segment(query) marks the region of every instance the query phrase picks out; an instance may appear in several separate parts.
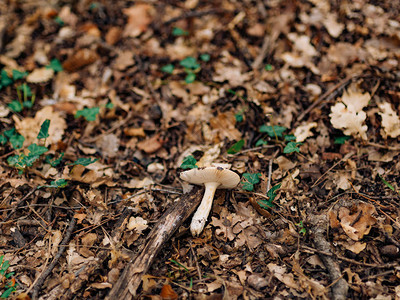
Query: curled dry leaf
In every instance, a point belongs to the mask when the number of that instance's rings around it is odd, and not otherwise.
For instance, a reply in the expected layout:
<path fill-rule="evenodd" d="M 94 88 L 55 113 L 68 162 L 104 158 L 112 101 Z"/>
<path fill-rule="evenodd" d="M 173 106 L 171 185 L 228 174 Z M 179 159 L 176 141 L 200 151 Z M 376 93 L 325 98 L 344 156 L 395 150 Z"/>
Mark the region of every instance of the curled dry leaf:
<path fill-rule="evenodd" d="M 296 129 L 294 133 L 294 134 L 296 138 L 296 142 L 302 142 L 309 137 L 313 136 L 313 134 L 311 131 L 311 129 L 317 127 L 317 123 L 315 122 L 310 122 L 312 123 L 305 124 L 298 127 Z"/>
<path fill-rule="evenodd" d="M 38 68 L 40 69 L 36 69 L 26 77 L 27 82 L 33 83 L 37 83 L 46 82 L 52 79 L 54 75 L 54 71 L 53 69 L 43 68 Z"/>
<path fill-rule="evenodd" d="M 127 229 L 130 230 L 135 230 L 140 234 L 148 227 L 147 223 L 148 223 L 147 221 L 140 217 L 131 217 L 127 225 Z"/>
<path fill-rule="evenodd" d="M 376 211 L 374 206 L 370 204 L 362 203 L 356 206 L 356 211 L 352 211 L 346 207 L 342 207 L 339 209 L 338 216 L 339 217 L 341 226 L 345 232 L 352 240 L 357 241 L 363 238 L 363 236 L 369 233 L 372 225 L 376 224 L 376 218 L 372 216 Z"/>
<path fill-rule="evenodd" d="M 71 56 L 63 63 L 63 67 L 66 71 L 70 72 L 74 72 L 86 66 L 91 64 L 97 60 L 99 59 L 99 55 L 93 50 L 84 48 L 86 49 L 81 49 L 76 52 Z"/>
<path fill-rule="evenodd" d="M 385 139 L 388 136 L 394 138 L 398 137 L 400 134 L 400 119 L 396 112 L 391 107 L 390 103 L 386 102 L 377 105 L 381 111 L 379 114 L 382 118 L 382 122 L 383 130 L 381 130 L 381 133 Z"/>
<path fill-rule="evenodd" d="M 124 8 L 123 13 L 128 16 L 128 20 L 123 33 L 124 36 L 133 37 L 138 37 L 141 33 L 145 32 L 152 21 L 153 17 L 152 16 L 154 8 L 148 4 L 137 4 L 133 6 L 125 9 Z"/>
<path fill-rule="evenodd" d="M 162 287 L 160 295 L 161 296 L 163 300 L 173 300 L 178 299 L 178 294 L 173 290 L 172 286 L 167 284 Z"/>
<path fill-rule="evenodd" d="M 331 114 L 329 115 L 331 118 L 331 122 L 334 128 L 343 130 L 344 134 L 349 135 L 360 136 L 362 139 L 367 140 L 367 136 L 366 133 L 368 129 L 368 126 L 363 124 L 366 118 L 366 113 L 362 109 L 367 106 L 369 101 L 371 97 L 369 93 L 362 93 L 358 90 L 350 90 L 350 89 L 344 92 L 340 102 L 331 107 Z"/>

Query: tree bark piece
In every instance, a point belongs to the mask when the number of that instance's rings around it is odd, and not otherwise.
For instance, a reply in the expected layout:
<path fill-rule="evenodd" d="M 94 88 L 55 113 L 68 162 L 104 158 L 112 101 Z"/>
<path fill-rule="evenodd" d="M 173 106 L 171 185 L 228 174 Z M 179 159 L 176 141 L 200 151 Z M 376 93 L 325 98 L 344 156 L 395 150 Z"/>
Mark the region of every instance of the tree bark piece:
<path fill-rule="evenodd" d="M 192 214 L 202 199 L 203 189 L 195 186 L 190 193 L 183 195 L 181 199 L 174 203 L 163 215 L 148 235 L 146 244 L 138 253 L 136 257 L 129 262 L 122 273 L 119 279 L 110 292 L 106 299 L 111 300 L 116 299 L 120 300 L 131 299 L 136 296 L 136 292 L 140 285 L 142 280 L 142 276 L 146 274 L 152 263 L 163 246 L 188 217 Z"/>
<path fill-rule="evenodd" d="M 332 299 L 337 300 L 343 300 L 347 299 L 348 290 L 349 286 L 345 279 L 343 279 L 339 265 L 332 256 L 325 255 L 318 253 L 321 259 L 328 271 L 332 282 L 336 282 L 332 286 L 331 290 L 332 292 Z M 322 252 L 331 253 L 330 243 L 325 238 L 326 233 L 326 229 L 327 219 L 325 215 L 314 215 L 311 219 L 311 224 L 313 225 L 314 241 L 315 248 Z"/>

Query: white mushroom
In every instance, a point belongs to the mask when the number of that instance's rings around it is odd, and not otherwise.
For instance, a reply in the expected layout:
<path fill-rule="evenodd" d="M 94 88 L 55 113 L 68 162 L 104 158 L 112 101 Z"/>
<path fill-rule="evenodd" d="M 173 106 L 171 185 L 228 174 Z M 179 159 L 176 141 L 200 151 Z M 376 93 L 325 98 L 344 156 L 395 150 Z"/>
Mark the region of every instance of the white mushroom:
<path fill-rule="evenodd" d="M 240 177 L 234 172 L 230 170 L 219 167 L 205 167 L 207 168 L 193 169 L 183 172 L 179 175 L 181 179 L 193 184 L 201 185 L 205 185 L 205 192 L 202 201 L 194 215 L 190 227 L 190 229 L 193 236 L 199 235 L 202 231 L 204 227 L 209 214 L 212 207 L 213 199 L 216 189 L 231 189 L 237 186 L 240 181 Z"/>

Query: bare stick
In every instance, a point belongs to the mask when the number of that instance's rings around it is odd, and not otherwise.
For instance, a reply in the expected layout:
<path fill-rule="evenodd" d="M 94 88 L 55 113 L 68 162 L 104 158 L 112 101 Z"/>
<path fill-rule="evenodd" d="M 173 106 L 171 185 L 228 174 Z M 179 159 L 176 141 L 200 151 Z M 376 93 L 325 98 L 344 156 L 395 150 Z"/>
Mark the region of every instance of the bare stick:
<path fill-rule="evenodd" d="M 328 242 L 325 237 L 325 231 L 327 220 L 326 215 L 313 215 L 310 220 L 313 227 L 314 241 L 315 247 L 320 251 L 319 255 L 321 259 L 328 271 L 332 282 L 332 288 L 331 286 L 332 295 L 332 299 L 337 300 L 343 300 L 347 299 L 348 289 L 349 287 L 345 279 L 342 278 L 342 276 L 339 265 L 333 257 L 322 253 L 332 253 Z"/>
<path fill-rule="evenodd" d="M 194 187 L 190 193 L 185 195 L 178 201 L 173 204 L 171 208 L 167 210 L 154 227 L 149 234 L 145 246 L 139 250 L 138 255 L 128 263 L 119 279 L 110 292 L 106 299 L 112 300 L 113 299 L 131 299 L 136 296 L 136 292 L 141 283 L 143 275 L 145 275 L 157 255 L 164 245 L 179 227 L 193 212 L 201 201 L 203 191 L 198 187 Z"/>
<path fill-rule="evenodd" d="M 35 287 L 33 288 L 32 299 L 37 299 L 38 297 L 39 291 L 48 275 L 52 272 L 53 268 L 55 267 L 65 250 L 69 241 L 70 241 L 72 233 L 75 227 L 76 223 L 76 219 L 72 217 L 68 228 L 64 237 L 62 241 L 59 249 L 50 265 L 48 267 L 41 275 L 37 281 Z"/>

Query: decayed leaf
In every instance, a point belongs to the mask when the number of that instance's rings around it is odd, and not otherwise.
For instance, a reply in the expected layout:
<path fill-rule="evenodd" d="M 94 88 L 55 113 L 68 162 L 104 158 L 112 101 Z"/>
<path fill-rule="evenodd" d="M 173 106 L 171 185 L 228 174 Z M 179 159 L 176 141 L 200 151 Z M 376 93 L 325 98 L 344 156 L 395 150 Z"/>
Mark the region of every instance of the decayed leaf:
<path fill-rule="evenodd" d="M 293 288 L 297 290 L 300 288 L 298 284 L 294 279 L 294 278 L 293 274 L 287 274 L 286 271 L 286 267 L 284 267 L 271 263 L 270 262 L 267 266 L 269 270 L 276 278 L 287 286 L 291 288 Z"/>
<path fill-rule="evenodd" d="M 78 70 L 83 67 L 91 64 L 97 60 L 99 59 L 99 55 L 93 50 L 84 48 L 86 49 L 81 49 L 79 50 L 71 56 L 65 61 L 64 62 L 62 66 L 66 71 L 73 72 Z"/>
<path fill-rule="evenodd" d="M 400 134 L 400 119 L 396 112 L 392 109 L 392 106 L 387 102 L 383 102 L 385 103 L 378 104 L 378 106 L 381 111 L 379 114 L 382 118 L 382 122 L 383 130 L 381 130 L 381 133 L 385 139 L 388 136 L 394 138 L 398 137 Z"/>
<path fill-rule="evenodd" d="M 357 210 L 358 211 L 352 212 L 346 207 L 342 207 L 339 209 L 338 216 L 340 220 L 340 224 L 347 235 L 352 239 L 356 241 L 362 239 L 364 235 L 368 234 L 370 230 L 372 225 L 376 224 L 376 218 L 372 216 L 376 211 L 374 206 L 370 204 L 362 203 L 356 206 Z"/>
<path fill-rule="evenodd" d="M 367 106 L 369 101 L 371 97 L 369 93 L 362 93 L 358 90 L 350 90 L 350 89 L 344 92 L 340 102 L 331 107 L 331 114 L 329 115 L 331 118 L 331 122 L 334 128 L 343 130 L 344 134 L 351 135 L 360 136 L 362 139 L 367 140 L 367 136 L 366 133 L 368 129 L 368 126 L 363 124 L 366 118 L 366 113 L 362 109 Z"/>
<path fill-rule="evenodd" d="M 298 127 L 296 129 L 294 133 L 294 134 L 296 138 L 296 142 L 302 142 L 307 138 L 313 136 L 313 134 L 311 131 L 311 129 L 317 127 L 317 123 L 315 122 L 310 122 L 312 123 L 305 124 Z"/>
<path fill-rule="evenodd" d="M 133 6 L 125 9 L 124 8 L 123 13 L 128 16 L 128 20 L 123 33 L 124 36 L 135 37 L 139 36 L 142 33 L 146 31 L 149 25 L 152 21 L 152 16 L 154 8 L 148 4 L 137 4 Z"/>
<path fill-rule="evenodd" d="M 127 225 L 127 229 L 130 230 L 135 230 L 140 234 L 148 227 L 147 223 L 148 223 L 147 221 L 140 217 L 131 217 Z"/>
<path fill-rule="evenodd" d="M 53 78 L 54 74 L 54 70 L 49 68 L 40 68 L 36 69 L 26 77 L 27 82 L 36 83 L 44 82 L 48 81 Z"/>

